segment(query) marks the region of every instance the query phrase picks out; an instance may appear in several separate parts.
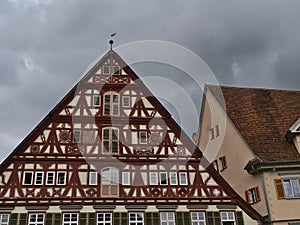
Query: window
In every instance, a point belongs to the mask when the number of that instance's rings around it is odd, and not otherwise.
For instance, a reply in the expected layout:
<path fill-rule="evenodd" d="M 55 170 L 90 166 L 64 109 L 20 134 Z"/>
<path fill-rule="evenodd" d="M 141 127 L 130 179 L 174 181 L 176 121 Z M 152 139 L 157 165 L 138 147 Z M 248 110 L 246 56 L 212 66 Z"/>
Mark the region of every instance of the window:
<path fill-rule="evenodd" d="M 37 213 L 35 214 L 29 214 L 28 225 L 43 225 L 44 223 L 44 214 L 42 213 Z"/>
<path fill-rule="evenodd" d="M 170 181 L 170 185 L 177 185 L 178 183 L 177 177 L 177 173 L 175 172 L 171 172 L 169 173 Z"/>
<path fill-rule="evenodd" d="M 9 221 L 9 214 L 0 214 L 0 225 L 8 225 Z"/>
<path fill-rule="evenodd" d="M 187 174 L 186 172 L 180 172 L 179 175 L 179 181 L 180 185 L 188 185 Z"/>
<path fill-rule="evenodd" d="M 300 196 L 299 184 L 299 180 L 297 178 L 293 178 L 291 179 L 284 179 L 283 181 L 285 194 L 286 196 L 286 198 L 299 198 Z"/>
<path fill-rule="evenodd" d="M 192 225 L 204 225 L 206 224 L 205 220 L 206 222 L 205 217 L 205 213 L 203 212 L 191 212 L 191 217 Z"/>
<path fill-rule="evenodd" d="M 235 219 L 234 212 L 221 212 L 221 219 L 222 225 L 235 225 Z"/>
<path fill-rule="evenodd" d="M 73 134 L 73 142 L 76 143 L 80 143 L 81 138 L 81 134 L 80 130 L 75 130 Z"/>
<path fill-rule="evenodd" d="M 66 172 L 57 172 L 57 180 L 56 184 L 59 185 L 65 185 L 66 183 Z"/>
<path fill-rule="evenodd" d="M 255 203 L 259 201 L 260 201 L 260 196 L 258 187 L 253 187 L 255 188 L 252 188 L 246 191 L 245 193 L 246 197 L 246 201 L 251 204 Z"/>
<path fill-rule="evenodd" d="M 35 185 L 42 185 L 43 184 L 44 172 L 36 172 L 35 175 Z"/>
<path fill-rule="evenodd" d="M 112 225 L 112 214 L 110 213 L 98 213 L 97 216 L 97 225 Z"/>
<path fill-rule="evenodd" d="M 113 74 L 116 75 L 120 75 L 120 67 L 118 66 L 113 66 Z"/>
<path fill-rule="evenodd" d="M 167 185 L 168 183 L 167 173 L 165 172 L 161 172 L 160 175 L 160 185 Z"/>
<path fill-rule="evenodd" d="M 32 185 L 33 176 L 33 172 L 24 172 L 23 181 L 23 185 Z"/>
<path fill-rule="evenodd" d="M 144 225 L 144 216 L 142 212 L 137 212 L 133 213 L 129 213 L 129 225 Z"/>
<path fill-rule="evenodd" d="M 216 160 L 215 159 L 212 163 L 213 168 L 218 172 L 219 172 L 218 161 Z"/>
<path fill-rule="evenodd" d="M 78 214 L 76 213 L 64 213 L 63 216 L 63 225 L 77 225 L 78 223 Z"/>
<path fill-rule="evenodd" d="M 97 106 L 95 107 L 100 106 L 101 106 L 101 97 L 98 95 L 93 95 L 93 106 Z"/>
<path fill-rule="evenodd" d="M 47 172 L 46 183 L 46 185 L 54 185 L 55 176 L 55 172 Z"/>
<path fill-rule="evenodd" d="M 147 132 L 145 131 L 140 131 L 139 134 L 139 143 L 142 144 L 147 144 Z"/>
<path fill-rule="evenodd" d="M 103 145 L 102 152 L 105 153 L 118 153 L 119 143 L 119 132 L 117 128 L 113 128 L 109 127 L 110 128 L 103 128 L 102 133 L 102 141 Z"/>
<path fill-rule="evenodd" d="M 130 97 L 128 96 L 122 96 L 122 106 L 125 108 L 129 108 L 130 106 Z"/>
<path fill-rule="evenodd" d="M 116 196 L 118 195 L 119 173 L 118 169 L 113 167 L 108 167 L 101 170 L 101 182 L 102 196 Z"/>
<path fill-rule="evenodd" d="M 130 172 L 122 172 L 122 184 L 125 185 L 130 185 Z"/>
<path fill-rule="evenodd" d="M 113 92 L 109 92 L 104 95 L 104 115 L 109 116 L 115 116 L 119 115 L 119 97 L 118 93 Z"/>
<path fill-rule="evenodd" d="M 161 221 L 161 225 L 175 225 L 175 216 L 174 212 L 161 212 L 160 215 Z"/>
<path fill-rule="evenodd" d="M 90 172 L 89 175 L 89 185 L 97 185 L 97 177 L 98 173 L 96 172 Z"/>
<path fill-rule="evenodd" d="M 150 185 L 158 185 L 158 176 L 157 172 L 150 172 Z"/>
<path fill-rule="evenodd" d="M 220 135 L 219 128 L 219 126 L 217 125 L 213 126 L 215 127 L 210 128 L 210 139 L 212 140 Z"/>
<path fill-rule="evenodd" d="M 110 67 L 108 66 L 103 66 L 103 74 L 107 75 L 110 74 Z"/>
<path fill-rule="evenodd" d="M 222 171 L 226 169 L 227 167 L 226 157 L 224 156 L 223 156 L 219 158 L 219 160 L 221 164 L 221 170 L 219 171 Z"/>

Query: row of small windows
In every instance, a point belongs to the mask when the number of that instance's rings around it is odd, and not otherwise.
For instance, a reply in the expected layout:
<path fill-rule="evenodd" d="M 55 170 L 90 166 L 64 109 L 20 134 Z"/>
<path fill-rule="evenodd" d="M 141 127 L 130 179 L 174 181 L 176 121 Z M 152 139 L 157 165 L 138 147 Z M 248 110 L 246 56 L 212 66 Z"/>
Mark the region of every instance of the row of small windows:
<path fill-rule="evenodd" d="M 23 177 L 23 185 L 43 185 L 44 183 L 44 172 L 37 172 L 25 171 Z M 46 174 L 46 180 L 45 184 L 48 185 L 65 185 L 66 183 L 66 172 L 60 172 L 48 171 Z"/>
<path fill-rule="evenodd" d="M 149 181 L 150 185 L 169 185 L 167 184 L 174 185 L 188 185 L 188 181 L 187 174 L 186 172 L 154 172 L 150 172 L 149 175 Z M 107 168 L 102 170 L 101 177 L 102 181 L 101 179 L 102 184 L 118 184 L 118 170 L 115 168 Z M 122 172 L 122 185 L 131 185 L 132 181 L 132 174 L 129 172 Z M 97 185 L 98 183 L 97 179 L 98 177 L 98 173 L 96 172 L 90 172 L 89 177 L 89 185 Z"/>
<path fill-rule="evenodd" d="M 120 97 L 118 93 L 114 92 L 109 92 L 103 95 L 103 115 L 108 116 L 117 116 L 119 115 Z M 100 107 L 101 105 L 101 96 L 99 95 L 93 95 L 92 100 L 92 105 L 95 107 Z M 130 108 L 131 106 L 130 96 L 125 96 L 122 96 L 122 107 L 125 108 Z"/>
<path fill-rule="evenodd" d="M 188 185 L 188 177 L 186 172 L 149 172 L 149 185 L 155 185 Z M 115 185 L 119 184 L 119 169 L 112 167 L 108 167 L 101 170 L 101 185 Z M 40 171 L 35 172 L 29 171 L 25 171 L 23 177 L 23 185 L 44 185 L 44 172 Z M 61 172 L 48 171 L 46 174 L 45 185 L 66 185 L 66 172 Z M 132 181 L 132 176 L 131 172 L 122 172 L 122 185 L 131 185 Z M 98 185 L 98 172 L 90 172 L 88 177 L 89 181 L 89 185 Z"/>
<path fill-rule="evenodd" d="M 144 212 L 128 212 L 128 225 L 144 225 L 145 223 Z M 208 224 L 205 212 L 190 212 L 190 220 L 192 225 L 204 225 Z M 176 217 L 174 212 L 160 212 L 160 225 L 176 225 Z M 79 225 L 79 213 L 63 213 L 62 225 Z M 97 220 L 96 218 L 97 225 L 113 225 L 113 220 L 112 213 L 106 212 L 101 213 L 97 213 Z M 235 217 L 235 213 L 230 211 L 220 212 L 220 219 L 222 225 L 234 225 L 236 221 Z M 44 225 L 45 221 L 45 213 L 30 213 L 28 219 L 28 225 Z M 9 214 L 0 214 L 0 225 L 8 225 L 9 221 Z"/>
<path fill-rule="evenodd" d="M 112 69 L 112 74 L 115 75 L 121 75 L 121 68 L 118 66 L 106 66 L 106 65 L 102 67 L 103 73 L 105 75 L 111 75 L 111 71 Z"/>
<path fill-rule="evenodd" d="M 103 149 L 103 153 L 117 153 L 118 151 L 119 133 L 119 129 L 117 128 L 112 127 L 102 128 L 102 137 Z M 148 142 L 148 138 L 147 131 L 139 131 L 138 136 L 138 143 L 141 144 L 147 144 Z M 76 143 L 81 143 L 81 131 L 79 130 L 74 130 L 73 135 L 73 141 Z M 90 141 L 93 142 L 94 140 Z"/>

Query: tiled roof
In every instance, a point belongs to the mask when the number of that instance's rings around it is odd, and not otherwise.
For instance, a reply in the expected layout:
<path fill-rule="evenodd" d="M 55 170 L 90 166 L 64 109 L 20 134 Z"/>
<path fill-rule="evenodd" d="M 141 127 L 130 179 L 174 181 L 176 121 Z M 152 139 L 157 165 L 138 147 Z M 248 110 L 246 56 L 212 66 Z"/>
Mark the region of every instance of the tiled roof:
<path fill-rule="evenodd" d="M 227 114 L 240 132 L 243 137 L 258 157 L 264 161 L 300 160 L 300 156 L 292 142 L 288 142 L 285 140 L 285 136 L 288 130 L 300 116 L 300 91 L 284 90 L 249 88 L 244 88 L 221 86 L 221 89 L 211 85 L 207 85 L 209 89 L 219 101 L 224 109 L 224 104 L 221 103 L 220 90 L 221 90 L 224 98 Z"/>

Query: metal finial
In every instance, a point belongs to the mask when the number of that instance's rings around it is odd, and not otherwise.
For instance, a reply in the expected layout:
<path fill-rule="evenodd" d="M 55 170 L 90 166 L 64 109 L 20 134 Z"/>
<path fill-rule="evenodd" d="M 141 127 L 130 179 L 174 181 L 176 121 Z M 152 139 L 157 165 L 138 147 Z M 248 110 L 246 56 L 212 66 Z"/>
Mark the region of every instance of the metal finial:
<path fill-rule="evenodd" d="M 112 50 L 112 46 L 114 43 L 115 42 L 111 39 L 109 42 L 110 46 L 111 51 Z M 113 37 L 118 33 L 116 32 L 115 32 L 110 35 L 112 37 Z"/>
<path fill-rule="evenodd" d="M 110 47 L 111 51 L 112 50 L 112 46 L 114 42 L 115 41 L 111 40 L 109 41 Z"/>

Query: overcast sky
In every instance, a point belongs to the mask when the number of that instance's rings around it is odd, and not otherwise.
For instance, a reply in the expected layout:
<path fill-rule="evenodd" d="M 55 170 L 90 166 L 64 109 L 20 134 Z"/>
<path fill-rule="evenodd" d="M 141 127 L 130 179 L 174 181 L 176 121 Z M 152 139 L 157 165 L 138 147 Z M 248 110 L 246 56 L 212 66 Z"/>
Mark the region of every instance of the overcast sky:
<path fill-rule="evenodd" d="M 204 59 L 216 76 L 219 82 L 224 85 L 262 87 L 285 89 L 299 89 L 300 55 L 300 32 L 299 28 L 300 16 L 300 0 L 253 0 L 249 1 L 239 0 L 186 0 L 150 0 L 49 0 L 0 0 L 0 66 L 1 70 L 0 81 L 0 160 L 12 151 L 81 78 L 86 68 L 97 58 L 109 49 L 108 42 L 111 33 L 118 32 L 115 38 L 115 46 L 136 41 L 153 39 L 173 42 L 190 49 Z M 143 73 L 143 67 L 136 66 L 137 71 Z M 150 66 L 145 65 L 145 73 L 149 73 Z M 187 127 L 187 131 L 190 135 L 194 128 Z"/>

